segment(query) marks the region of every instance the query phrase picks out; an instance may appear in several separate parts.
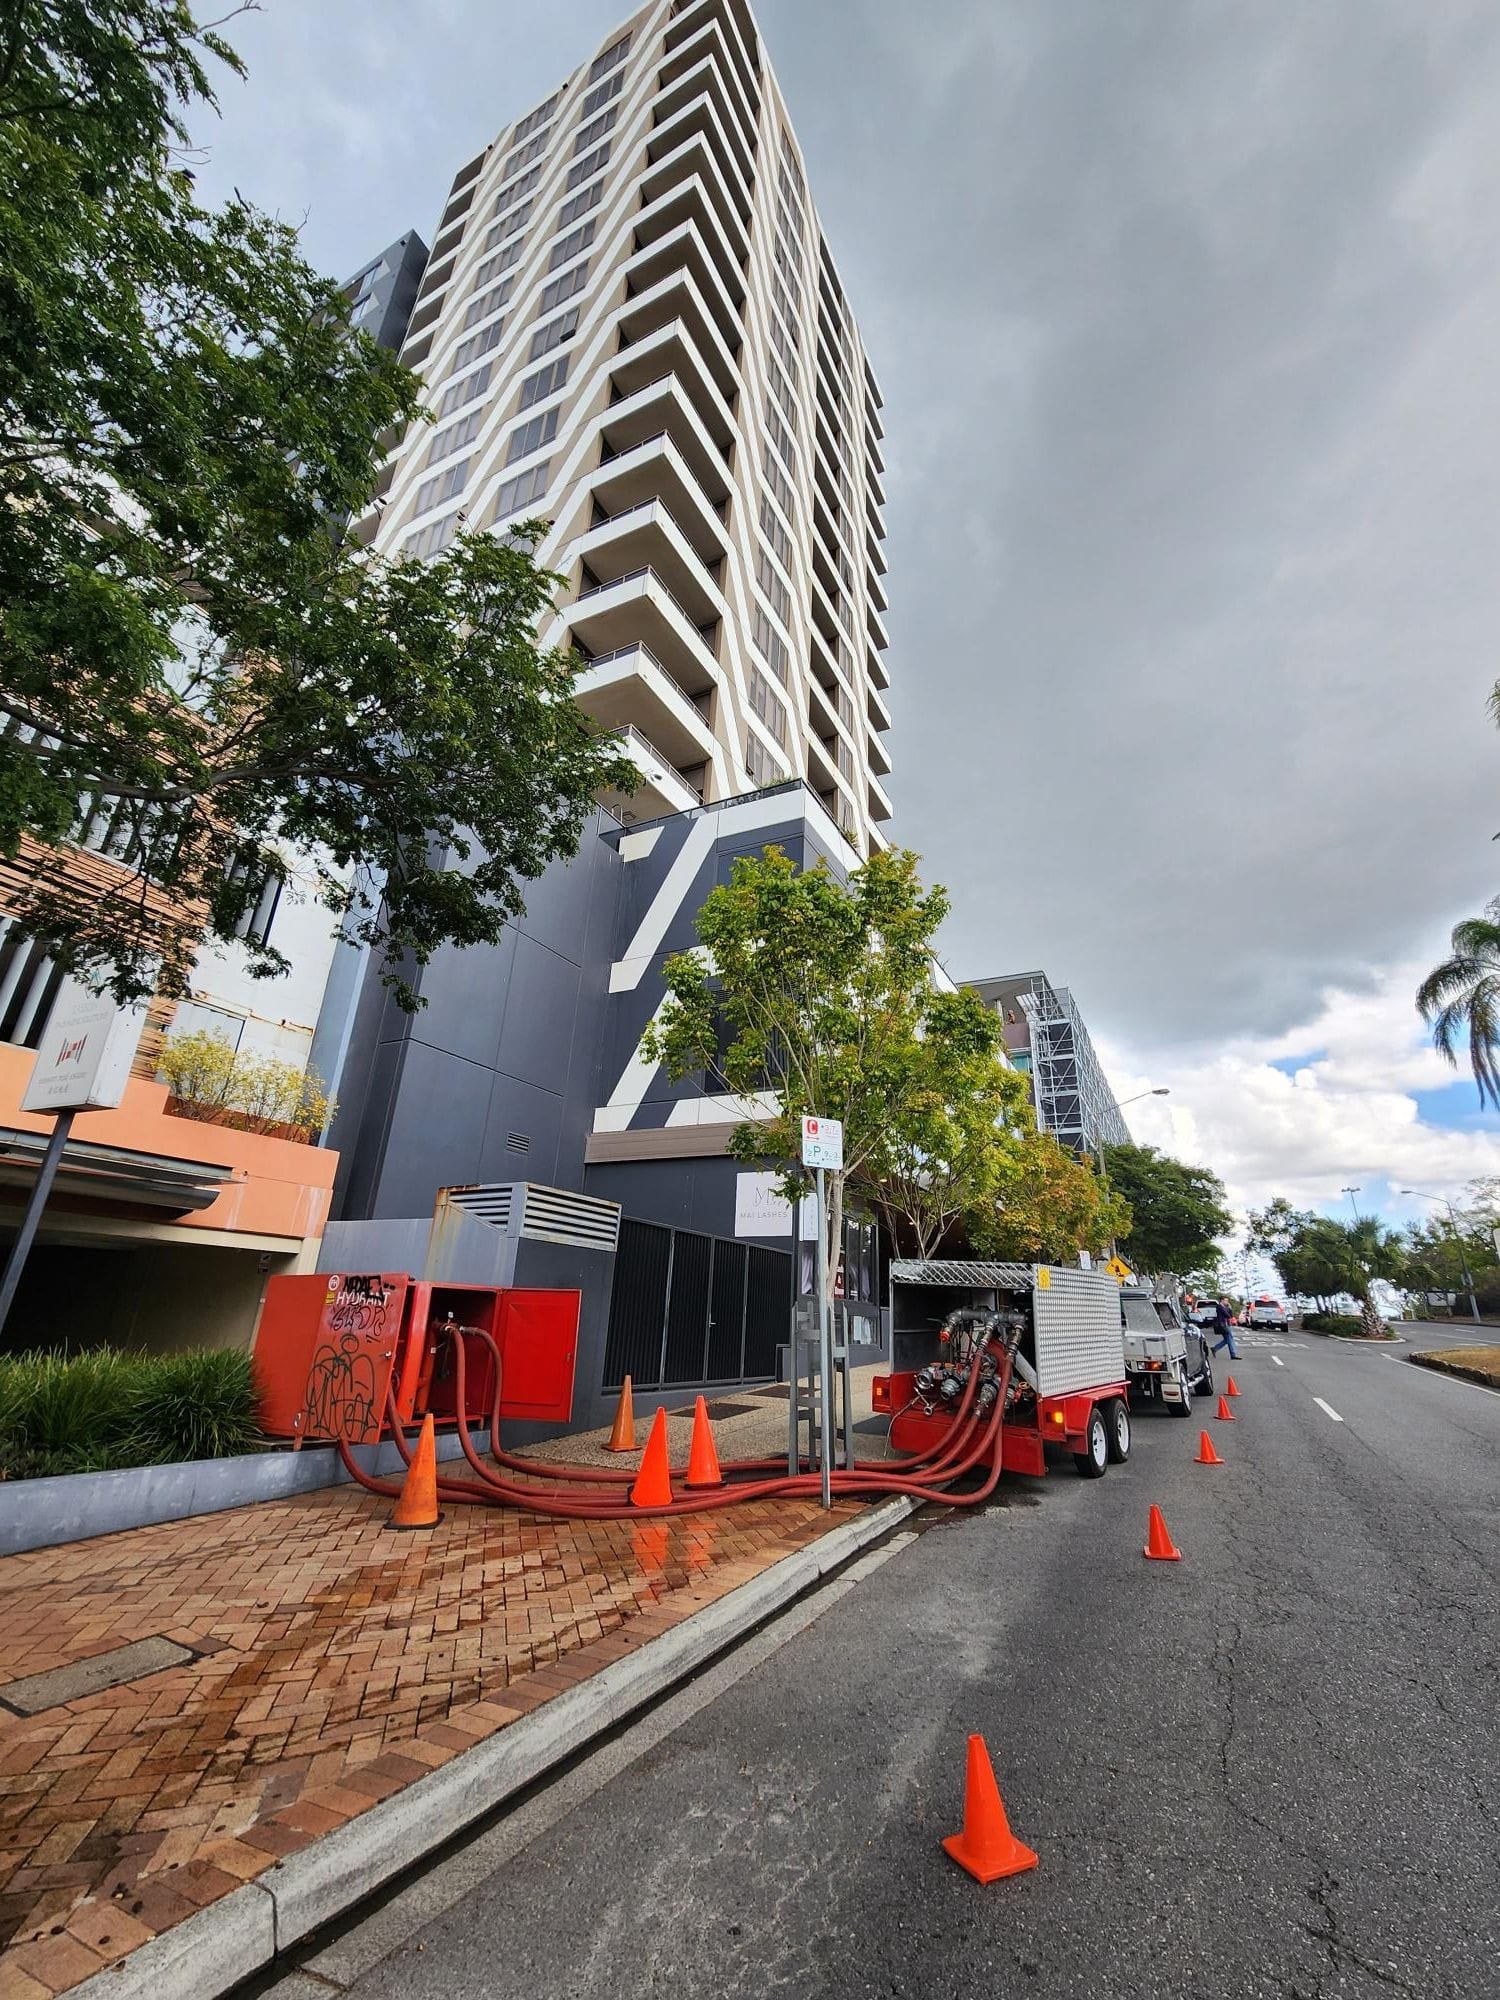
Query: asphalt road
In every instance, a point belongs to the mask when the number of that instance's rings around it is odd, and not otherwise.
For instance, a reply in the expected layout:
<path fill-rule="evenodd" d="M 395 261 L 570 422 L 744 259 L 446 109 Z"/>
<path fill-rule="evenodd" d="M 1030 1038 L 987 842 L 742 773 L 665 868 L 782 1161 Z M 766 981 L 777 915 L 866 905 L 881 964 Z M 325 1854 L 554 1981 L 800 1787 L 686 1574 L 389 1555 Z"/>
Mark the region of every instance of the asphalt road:
<path fill-rule="evenodd" d="M 1200 1423 L 1142 1415 L 1130 1463 L 1088 1483 L 1064 1466 L 1043 1482 L 1007 1481 L 1005 1504 L 920 1531 L 857 1582 L 846 1582 L 586 1765 L 320 1951 L 272 1989 L 284 2000 L 346 1990 L 364 2000 L 634 2000 L 634 1996 L 1039 1996 L 1490 1996 L 1500 1989 L 1500 1620 L 1500 1395 L 1410 1366 L 1402 1349 L 1368 1348 L 1294 1334 L 1248 1348 L 1233 1424 L 1208 1421 L 1225 1467 L 1192 1464 Z M 966 1733 L 986 1734 L 1015 1831 L 1041 1854 L 1038 1871 L 981 1889 L 941 1854 L 938 1838 L 959 1826 Z M 1156 1500 L 1186 1558 L 1180 1565 L 1143 1561 L 1147 1503 Z"/>

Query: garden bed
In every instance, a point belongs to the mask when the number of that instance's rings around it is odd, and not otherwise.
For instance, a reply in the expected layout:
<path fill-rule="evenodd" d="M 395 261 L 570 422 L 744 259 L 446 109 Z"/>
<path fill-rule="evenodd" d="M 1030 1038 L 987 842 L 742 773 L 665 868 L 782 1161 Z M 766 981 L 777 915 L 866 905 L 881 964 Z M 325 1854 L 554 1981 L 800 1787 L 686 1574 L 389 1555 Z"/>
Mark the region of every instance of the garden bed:
<path fill-rule="evenodd" d="M 1500 1389 L 1500 1345 L 1482 1344 L 1474 1346 L 1413 1353 L 1408 1359 L 1419 1365 Z"/>

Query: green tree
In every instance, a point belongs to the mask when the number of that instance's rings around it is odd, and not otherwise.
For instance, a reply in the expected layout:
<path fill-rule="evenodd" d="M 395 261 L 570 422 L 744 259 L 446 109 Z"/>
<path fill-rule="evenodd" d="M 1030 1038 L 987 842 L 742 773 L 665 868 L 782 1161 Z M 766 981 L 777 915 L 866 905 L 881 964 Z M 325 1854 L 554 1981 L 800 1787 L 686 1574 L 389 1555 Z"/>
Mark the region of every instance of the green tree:
<path fill-rule="evenodd" d="M 1417 991 L 1416 1006 L 1431 1029 L 1434 1045 L 1451 1066 L 1457 1067 L 1459 1045 L 1464 1042 L 1481 1101 L 1500 1108 L 1500 901 L 1490 902 L 1483 916 L 1463 920 L 1451 930 L 1450 956 L 1430 972 Z"/>
<path fill-rule="evenodd" d="M 1165 1155 L 1152 1146 L 1112 1146 L 1105 1150 L 1105 1165 L 1109 1180 L 1128 1204 L 1132 1218 L 1128 1234 L 1120 1239 L 1120 1251 L 1136 1269 L 1152 1274 L 1182 1273 L 1218 1255 L 1218 1240 L 1232 1230 L 1234 1220 L 1224 1205 L 1225 1191 L 1222 1182 L 1206 1168 L 1189 1166 Z"/>
<path fill-rule="evenodd" d="M 1098 1256 L 1131 1227 L 1131 1210 L 1117 1189 L 1096 1173 L 1090 1161 L 1079 1159 L 1031 1123 L 1006 1151 L 993 1200 L 969 1220 L 970 1238 L 981 1255 L 1026 1262 L 1074 1262 L 1082 1251 Z"/>
<path fill-rule="evenodd" d="M 806 1190 L 811 1178 L 800 1165 L 800 1121 L 810 1114 L 842 1121 L 845 1166 L 827 1174 L 828 1284 L 833 1287 L 847 1188 L 872 1193 L 892 1161 L 912 1161 L 945 1123 L 931 1096 L 945 1064 L 924 1059 L 918 1045 L 930 1030 L 963 1036 L 949 1072 L 966 1084 L 983 1069 L 984 1037 L 973 1006 L 956 1006 L 933 986 L 933 941 L 949 906 L 945 891 L 921 888 L 911 852 L 877 852 L 843 884 L 822 865 L 804 872 L 778 847 L 736 860 L 729 881 L 710 893 L 697 917 L 700 949 L 670 957 L 663 970 L 669 998 L 642 1044 L 647 1058 L 663 1063 L 675 1081 L 701 1072 L 707 1089 L 734 1098 L 743 1120 L 729 1143 L 733 1158 L 781 1169 L 789 1197 Z"/>
<path fill-rule="evenodd" d="M 1271 1257 L 1289 1294 L 1313 1298 L 1324 1304 L 1344 1292 L 1358 1301 L 1367 1331 L 1375 1335 L 1385 1330 L 1370 1287 L 1375 1278 L 1395 1281 L 1401 1272 L 1404 1254 L 1403 1239 L 1371 1216 L 1348 1222 L 1297 1209 L 1280 1196 L 1264 1210 L 1250 1215 L 1248 1247 Z"/>
<path fill-rule="evenodd" d="M 378 446 L 419 413 L 419 380 L 349 326 L 344 301 L 303 259 L 295 231 L 236 199 L 216 212 L 198 204 L 184 149 L 186 116 L 213 105 L 209 65 L 240 66 L 221 36 L 197 25 L 187 0 L 9 0 L 0 26 L 0 855 L 25 861 L 34 883 L 14 915 L 70 969 L 105 972 L 121 997 L 180 987 L 202 931 L 232 938 L 287 840 L 312 850 L 330 909 L 348 908 L 406 1004 L 414 999 L 400 961 L 422 961 L 440 941 L 493 941 L 520 904 L 519 883 L 575 847 L 595 789 L 624 774 L 613 746 L 593 739 L 572 702 L 571 660 L 538 651 L 534 637 L 555 581 L 532 563 L 537 524 L 501 541 L 467 535 L 431 565 L 371 560 L 340 529 L 374 497 Z M 125 863 L 114 892 L 85 900 L 53 850 L 86 837 Z M 285 969 L 274 949 L 251 947 L 256 972 Z"/>
<path fill-rule="evenodd" d="M 854 1177 L 850 1190 L 879 1214 L 894 1242 L 908 1245 L 923 1259 L 936 1254 L 949 1230 L 993 1201 L 1016 1147 L 1024 1141 L 1029 1095 L 1026 1079 L 1006 1065 L 999 1053 L 1000 1031 L 996 1016 L 966 991 L 932 993 L 910 1036 L 903 1058 L 911 1084 L 902 1116 L 892 1119 Z"/>

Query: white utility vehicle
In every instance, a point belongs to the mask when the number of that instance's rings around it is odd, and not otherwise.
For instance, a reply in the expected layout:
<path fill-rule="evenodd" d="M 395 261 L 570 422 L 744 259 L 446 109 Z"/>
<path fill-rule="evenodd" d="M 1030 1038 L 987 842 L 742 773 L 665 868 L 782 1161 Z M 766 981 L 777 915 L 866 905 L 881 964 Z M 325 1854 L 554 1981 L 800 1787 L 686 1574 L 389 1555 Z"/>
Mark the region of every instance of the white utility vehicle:
<path fill-rule="evenodd" d="M 1174 1416 L 1188 1415 L 1194 1394 L 1207 1397 L 1213 1393 L 1212 1363 L 1207 1329 L 1192 1321 L 1184 1322 L 1174 1301 L 1155 1297 L 1146 1287 L 1126 1285 L 1121 1289 L 1125 1361 L 1130 1398 L 1135 1405 L 1158 1401 Z"/>

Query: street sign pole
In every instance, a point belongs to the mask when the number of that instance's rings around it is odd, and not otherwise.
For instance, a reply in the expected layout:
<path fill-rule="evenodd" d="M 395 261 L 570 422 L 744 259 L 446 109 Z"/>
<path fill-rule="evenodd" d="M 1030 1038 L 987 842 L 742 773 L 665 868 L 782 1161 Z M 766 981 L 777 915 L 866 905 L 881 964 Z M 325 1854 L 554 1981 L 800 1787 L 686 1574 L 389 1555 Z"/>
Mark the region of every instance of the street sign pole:
<path fill-rule="evenodd" d="M 827 1287 L 828 1250 L 825 1170 L 821 1165 L 816 1168 L 817 1238 L 816 1276 L 819 1316 L 819 1390 L 821 1501 L 825 1510 L 831 1507 L 832 1406 L 831 1401 L 832 1349 Z"/>
<path fill-rule="evenodd" d="M 72 1126 L 75 1111 L 68 1109 L 57 1114 L 17 1237 L 10 1252 L 0 1284 L 0 1333 L 2 1333 Z"/>

